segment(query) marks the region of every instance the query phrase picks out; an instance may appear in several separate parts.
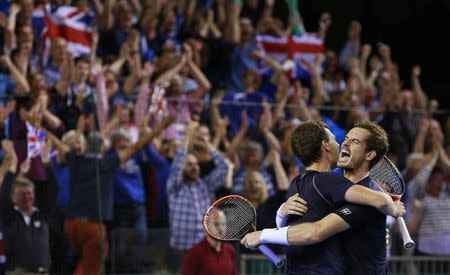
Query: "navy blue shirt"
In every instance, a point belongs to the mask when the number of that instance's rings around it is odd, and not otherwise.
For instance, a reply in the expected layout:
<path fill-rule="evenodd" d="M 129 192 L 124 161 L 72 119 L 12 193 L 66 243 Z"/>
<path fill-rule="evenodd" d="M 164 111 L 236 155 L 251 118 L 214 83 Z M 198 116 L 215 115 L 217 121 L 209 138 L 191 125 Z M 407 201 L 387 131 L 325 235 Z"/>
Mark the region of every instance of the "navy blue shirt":
<path fill-rule="evenodd" d="M 323 173 L 309 170 L 299 175 L 291 182 L 287 196 L 289 197 L 297 193 L 308 202 L 308 212 L 303 216 L 290 215 L 288 221 L 288 225 L 291 225 L 303 222 L 316 222 L 345 204 L 345 194 L 348 189 L 354 185 L 351 182 L 343 177 L 331 172 Z M 320 243 L 312 245 L 304 245 L 288 246 L 286 251 L 287 257 L 287 274 L 343 274 L 344 270 L 344 259 L 339 236 L 333 236 Z"/>
<path fill-rule="evenodd" d="M 340 234 L 344 253 L 345 265 L 345 274 L 351 274 L 378 275 L 387 273 L 386 260 L 386 242 L 385 238 L 386 230 L 386 216 L 373 207 L 351 204 L 347 204 L 334 212 L 345 220 L 352 228 Z M 358 183 L 358 184 L 377 191 L 381 191 L 377 185 L 368 176 Z"/>
<path fill-rule="evenodd" d="M 85 218 L 94 221 L 111 221 L 113 218 L 113 178 L 116 171 L 120 165 L 120 159 L 117 151 L 112 150 L 104 154 L 98 155 L 89 154 L 81 155 L 76 155 L 72 152 L 66 153 L 66 159 L 70 174 L 70 197 L 67 215 L 68 218 Z"/>

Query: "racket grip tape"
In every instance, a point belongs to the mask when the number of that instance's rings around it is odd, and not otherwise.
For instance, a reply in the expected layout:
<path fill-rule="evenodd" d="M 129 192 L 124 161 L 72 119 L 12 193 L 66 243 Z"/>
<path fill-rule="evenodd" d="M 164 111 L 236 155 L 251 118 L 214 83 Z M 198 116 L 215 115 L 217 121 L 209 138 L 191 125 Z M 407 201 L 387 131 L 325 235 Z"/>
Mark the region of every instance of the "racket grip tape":
<path fill-rule="evenodd" d="M 407 228 L 404 220 L 403 217 L 399 217 L 398 216 L 397 221 L 399 228 L 399 230 L 401 234 L 404 246 L 406 249 L 410 249 L 414 248 L 415 244 L 413 240 L 411 238 Z"/>
<path fill-rule="evenodd" d="M 263 253 L 276 267 L 280 268 L 279 267 L 283 266 L 284 262 L 282 258 L 281 258 L 272 251 L 271 249 L 264 245 L 260 245 L 258 248 L 262 254 Z"/>

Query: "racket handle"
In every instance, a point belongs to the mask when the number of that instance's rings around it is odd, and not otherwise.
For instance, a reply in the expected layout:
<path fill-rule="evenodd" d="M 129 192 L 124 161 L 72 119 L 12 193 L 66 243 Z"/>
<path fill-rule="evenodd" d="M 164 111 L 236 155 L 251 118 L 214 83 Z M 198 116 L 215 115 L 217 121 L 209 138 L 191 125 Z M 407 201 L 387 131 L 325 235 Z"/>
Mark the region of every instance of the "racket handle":
<path fill-rule="evenodd" d="M 404 246 L 406 249 L 410 249 L 414 248 L 415 244 L 413 240 L 411 238 L 407 228 L 403 217 L 399 217 L 398 216 L 397 221 L 401 235 L 403 240 Z"/>
<path fill-rule="evenodd" d="M 271 249 L 264 245 L 260 245 L 258 248 L 262 254 L 263 253 L 276 267 L 280 268 L 279 267 L 283 266 L 284 262 L 279 256 L 274 253 Z"/>

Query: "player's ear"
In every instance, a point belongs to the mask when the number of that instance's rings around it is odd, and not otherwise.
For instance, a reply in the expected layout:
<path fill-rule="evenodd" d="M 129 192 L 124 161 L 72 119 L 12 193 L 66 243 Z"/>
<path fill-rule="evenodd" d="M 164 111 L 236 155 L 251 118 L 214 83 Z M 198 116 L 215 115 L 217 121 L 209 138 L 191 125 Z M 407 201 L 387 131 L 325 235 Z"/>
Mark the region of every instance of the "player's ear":
<path fill-rule="evenodd" d="M 366 159 L 370 161 L 375 158 L 376 154 L 376 151 L 372 150 L 366 153 Z"/>
<path fill-rule="evenodd" d="M 323 139 L 322 144 L 323 148 L 328 151 L 329 151 L 329 142 L 328 142 L 324 140 Z"/>

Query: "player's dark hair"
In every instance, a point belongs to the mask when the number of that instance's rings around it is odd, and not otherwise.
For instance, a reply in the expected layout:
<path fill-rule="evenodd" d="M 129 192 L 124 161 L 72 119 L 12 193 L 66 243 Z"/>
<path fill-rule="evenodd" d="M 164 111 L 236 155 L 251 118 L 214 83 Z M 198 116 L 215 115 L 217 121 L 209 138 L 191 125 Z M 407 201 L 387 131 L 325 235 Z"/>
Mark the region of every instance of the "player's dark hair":
<path fill-rule="evenodd" d="M 321 151 L 322 141 L 326 141 L 330 140 L 325 130 L 329 128 L 324 122 L 320 121 L 315 121 L 313 122 L 306 122 L 301 124 L 295 128 L 292 134 L 291 139 L 291 147 L 293 152 L 298 159 L 307 167 L 313 163 L 319 161 L 321 157 Z"/>
<path fill-rule="evenodd" d="M 366 130 L 370 132 L 370 134 L 366 141 L 366 151 L 372 151 L 372 150 L 376 152 L 376 156 L 373 158 L 369 164 L 369 168 L 372 168 L 375 164 L 379 162 L 387 152 L 389 148 L 388 136 L 386 132 L 382 127 L 375 123 L 370 121 L 362 121 L 354 124 L 354 127 L 361 128 Z"/>

